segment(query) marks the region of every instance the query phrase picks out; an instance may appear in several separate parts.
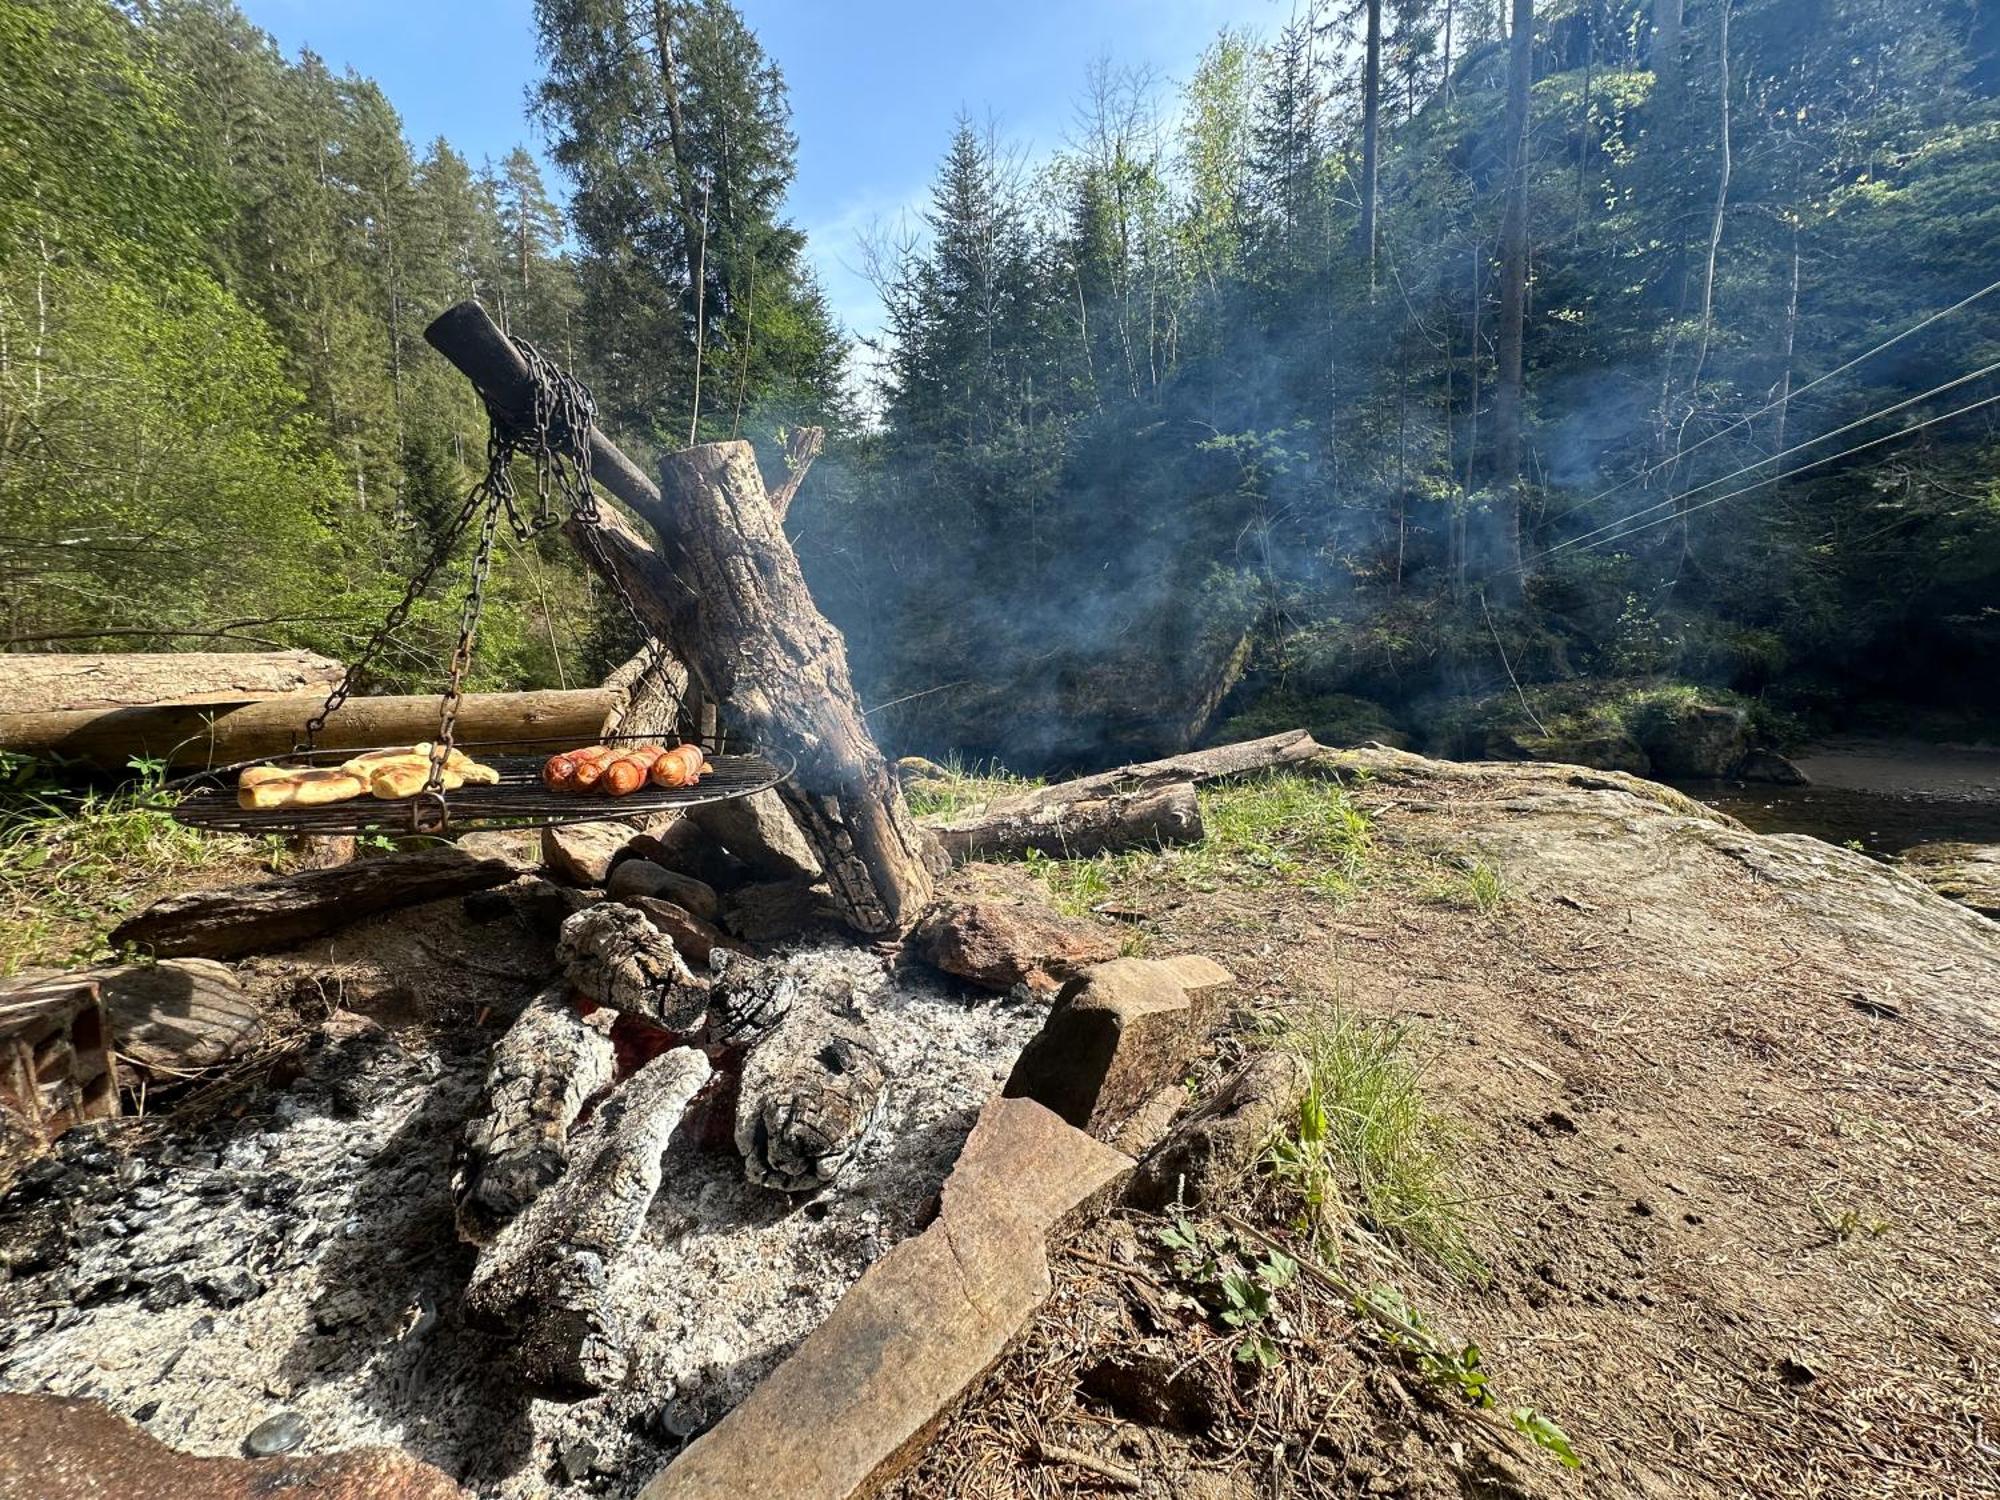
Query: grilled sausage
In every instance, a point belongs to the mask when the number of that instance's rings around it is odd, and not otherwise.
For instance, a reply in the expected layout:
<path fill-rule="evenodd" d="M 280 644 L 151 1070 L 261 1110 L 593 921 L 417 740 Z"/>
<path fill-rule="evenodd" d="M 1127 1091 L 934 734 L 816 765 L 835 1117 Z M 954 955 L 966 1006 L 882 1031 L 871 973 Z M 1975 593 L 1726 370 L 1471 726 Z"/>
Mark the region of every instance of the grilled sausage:
<path fill-rule="evenodd" d="M 700 747 L 692 744 L 683 744 L 665 752 L 651 764 L 650 777 L 655 785 L 666 788 L 691 786 L 697 783 L 706 765 Z"/>
<path fill-rule="evenodd" d="M 629 795 L 645 785 L 652 767 L 666 752 L 654 745 L 647 745 L 615 757 L 606 762 L 603 774 L 603 786 L 613 796 Z"/>

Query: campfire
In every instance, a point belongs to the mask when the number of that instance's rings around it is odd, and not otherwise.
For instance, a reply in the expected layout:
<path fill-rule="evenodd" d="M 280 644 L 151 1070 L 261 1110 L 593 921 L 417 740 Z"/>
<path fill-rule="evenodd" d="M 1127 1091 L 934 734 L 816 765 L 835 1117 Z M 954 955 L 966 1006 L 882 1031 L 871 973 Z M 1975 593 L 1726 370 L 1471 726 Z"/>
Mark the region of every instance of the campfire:
<path fill-rule="evenodd" d="M 414 788 L 419 823 L 455 843 L 345 860 L 333 836 L 396 828 L 397 803 L 267 807 L 220 772 L 202 772 L 178 810 L 193 825 L 293 834 L 316 858 L 283 879 L 165 897 L 111 934 L 154 960 L 28 987 L 0 1015 L 7 1055 L 9 1310 L 0 1373 L 9 1387 L 101 1400 L 183 1451 L 261 1455 L 398 1447 L 491 1495 L 630 1494 L 759 1385 L 898 1242 L 946 1237 L 915 1258 L 949 1279 L 991 1228 L 1012 1257 L 1130 1165 L 1127 1114 L 1156 1134 L 1186 1099 L 1177 1079 L 1203 1029 L 1191 993 L 1227 982 L 1213 964 L 1122 960 L 1105 936 L 993 901 L 933 902 L 934 882 L 956 861 L 1037 848 L 1073 852 L 1200 839 L 1193 781 L 1317 755 L 1302 733 L 1101 774 L 920 828 L 855 703 L 840 637 L 815 609 L 778 522 L 816 443 L 796 438 L 786 481 L 768 490 L 746 443 L 717 443 L 668 456 L 658 489 L 586 423 L 566 431 L 567 456 L 652 526 L 650 543 L 614 511 L 579 504 L 562 526 L 653 634 L 597 731 L 607 767 L 634 744 L 679 743 L 670 790 L 585 801 L 536 753 L 533 714 L 472 757 L 451 738 L 464 635 L 435 743 L 366 753 Z M 547 366 L 468 303 L 439 318 L 427 337 L 472 378 L 504 433 L 547 408 Z M 402 708 L 347 701 L 348 671 L 314 721 L 320 757 L 342 756 Z M 1073 1163 L 1014 1204 L 1004 1161 L 1038 1151 Z M 169 1106 L 107 1141 L 75 1126 L 114 1115 L 121 1084 L 129 1102 Z M 961 1386 L 991 1357 L 983 1311 L 962 1352 Z M 311 757 L 263 757 L 259 777 L 312 777 Z M 214 715 L 206 755 L 227 760 L 227 715 Z M 986 1154 L 953 1200 L 969 1136 Z M 269 738 L 275 705 L 262 703 L 251 735 Z M 558 461 L 542 417 L 537 464 Z M 903 1451 L 892 1423 L 866 1440 Z M 923 1295 L 972 1306 L 941 1282 Z M 274 1008 L 311 1023 L 267 1026 Z M 1003 1083 L 1020 1108 L 995 1116 Z"/>

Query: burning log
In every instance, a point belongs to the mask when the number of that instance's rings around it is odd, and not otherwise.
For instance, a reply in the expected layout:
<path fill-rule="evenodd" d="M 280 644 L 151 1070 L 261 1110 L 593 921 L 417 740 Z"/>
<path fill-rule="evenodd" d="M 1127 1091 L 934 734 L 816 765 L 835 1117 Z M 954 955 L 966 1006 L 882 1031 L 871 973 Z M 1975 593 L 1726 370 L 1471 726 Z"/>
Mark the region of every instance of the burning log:
<path fill-rule="evenodd" d="M 637 1239 L 661 1182 L 663 1155 L 695 1096 L 711 1075 L 708 1060 L 693 1048 L 676 1048 L 650 1061 L 607 1098 L 570 1148 L 571 1167 L 504 1230 L 481 1257 L 465 1293 L 465 1314 L 478 1326 L 515 1336 L 522 1373 L 536 1383 L 566 1388 L 605 1389 L 621 1383 L 628 1367 L 627 1333 L 608 1294 L 608 1269 Z"/>
<path fill-rule="evenodd" d="M 1056 858 L 1084 858 L 1102 852 L 1200 842 L 1205 832 L 1193 784 L 1183 783 L 1092 800 L 1007 799 L 971 815 L 931 826 L 952 860 L 1019 858 L 1034 850 Z"/>
<path fill-rule="evenodd" d="M 615 1058 L 610 1033 L 611 1011 L 585 1018 L 569 1001 L 566 987 L 557 985 L 536 996 L 495 1047 L 486 1082 L 487 1113 L 468 1121 L 452 1189 L 461 1239 L 485 1245 L 560 1177 L 569 1158 L 565 1140 L 588 1101 L 612 1082 Z"/>
<path fill-rule="evenodd" d="M 744 1159 L 746 1175 L 752 1183 L 786 1192 L 813 1192 L 830 1184 L 848 1162 L 879 1114 L 886 1078 L 879 1049 L 864 1025 L 832 1016 L 817 1007 L 800 1007 L 749 1052 L 742 1075 L 734 1140 Z"/>
<path fill-rule="evenodd" d="M 721 705 L 730 729 L 751 741 L 792 755 L 797 771 L 781 794 L 822 865 L 845 921 L 866 933 L 899 932 L 916 920 L 931 892 L 933 845 L 912 818 L 867 729 L 849 678 L 843 640 L 816 610 L 746 442 L 705 444 L 665 458 L 657 489 L 600 433 L 591 434 L 591 474 L 651 526 L 660 541 L 656 552 L 608 509 L 598 544 L 582 548 L 592 565 L 624 585 L 653 632 L 688 666 L 707 700 Z M 475 302 L 449 309 L 426 330 L 426 338 L 465 373 L 504 417 L 527 407 L 529 373 L 518 352 Z"/>
<path fill-rule="evenodd" d="M 676 1033 L 692 1032 L 700 1026 L 710 1004 L 710 985 L 692 972 L 670 939 L 640 910 L 616 902 L 588 907 L 563 922 L 557 951 L 571 985 L 596 1003 L 638 1015 Z"/>

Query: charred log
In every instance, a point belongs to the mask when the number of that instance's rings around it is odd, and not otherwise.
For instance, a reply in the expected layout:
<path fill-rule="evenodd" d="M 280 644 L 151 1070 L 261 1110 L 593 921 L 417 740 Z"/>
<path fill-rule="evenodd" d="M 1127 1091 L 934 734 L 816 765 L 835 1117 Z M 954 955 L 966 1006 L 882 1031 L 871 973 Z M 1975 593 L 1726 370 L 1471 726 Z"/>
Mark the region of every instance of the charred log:
<path fill-rule="evenodd" d="M 487 1113 L 468 1121 L 453 1187 L 460 1238 L 485 1245 L 562 1175 L 568 1159 L 565 1140 L 589 1099 L 612 1083 L 615 1051 L 609 1034 L 613 1011 L 585 1017 L 570 1003 L 563 985 L 538 994 L 495 1047 L 486 1084 Z"/>
<path fill-rule="evenodd" d="M 710 983 L 694 974 L 671 941 L 639 909 L 610 901 L 584 909 L 564 922 L 556 949 L 571 986 L 596 1003 L 648 1019 L 669 1031 L 683 1033 L 699 1028 L 710 1004 Z"/>
<path fill-rule="evenodd" d="M 745 1063 L 738 1102 L 735 1140 L 751 1182 L 785 1192 L 813 1192 L 831 1183 L 849 1161 L 880 1113 L 886 1077 L 879 1048 L 863 1023 L 833 1016 L 816 1006 L 795 1009 L 786 1022 L 751 1050 Z"/>
<path fill-rule="evenodd" d="M 661 1181 L 663 1155 L 691 1102 L 710 1076 L 709 1062 L 694 1048 L 677 1048 L 650 1061 L 606 1099 L 570 1149 L 571 1168 L 502 1232 L 476 1265 L 463 1303 L 469 1322 L 514 1338 L 522 1374 L 535 1383 L 571 1389 L 607 1389 L 622 1382 L 628 1370 L 628 1334 L 608 1293 L 609 1268 L 636 1241 Z"/>

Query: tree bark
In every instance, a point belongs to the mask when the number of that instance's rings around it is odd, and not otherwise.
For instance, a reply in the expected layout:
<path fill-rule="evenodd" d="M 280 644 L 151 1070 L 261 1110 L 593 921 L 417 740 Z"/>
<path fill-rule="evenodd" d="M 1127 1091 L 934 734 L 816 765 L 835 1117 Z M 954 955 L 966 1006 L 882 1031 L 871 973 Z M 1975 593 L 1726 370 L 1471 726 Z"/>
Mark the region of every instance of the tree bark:
<path fill-rule="evenodd" d="M 109 938 L 113 949 L 131 945 L 159 958 L 190 957 L 230 958 L 292 947 L 381 911 L 408 906 L 504 884 L 523 872 L 505 858 L 475 858 L 452 846 L 389 855 L 328 869 L 314 870 L 251 885 L 187 893 L 164 898 L 115 928 Z"/>
<path fill-rule="evenodd" d="M 242 703 L 330 689 L 343 677 L 343 664 L 306 650 L 263 652 L 112 653 L 108 654 L 9 653 L 0 659 L 0 714 L 94 711 L 161 705 Z"/>
<path fill-rule="evenodd" d="M 1380 96 L 1381 0 L 1366 0 L 1366 23 L 1363 114 L 1363 143 L 1360 190 L 1361 204 L 1359 238 L 1367 266 L 1369 290 L 1372 296 L 1376 282 L 1376 233 Z"/>
<path fill-rule="evenodd" d="M 1532 66 L 1533 0 L 1514 0 L 1505 131 L 1508 169 L 1507 186 L 1500 238 L 1501 266 L 1501 300 L 1494 410 L 1497 431 L 1494 481 L 1502 496 L 1501 531 L 1501 565 L 1495 575 L 1512 595 L 1521 585 L 1520 500 L 1523 408 L 1523 348 L 1528 264 L 1527 185 L 1527 134 Z"/>
<path fill-rule="evenodd" d="M 848 673 L 843 639 L 815 607 L 770 505 L 747 442 L 705 444 L 668 457 L 662 464 L 663 503 L 642 514 L 661 536 L 660 558 L 673 590 L 657 600 L 664 634 L 691 668 L 709 698 L 720 704 L 733 732 L 795 757 L 797 771 L 780 792 L 824 868 L 837 905 L 850 925 L 869 933 L 901 931 L 914 921 L 931 895 L 930 842 L 903 805 L 902 794 L 865 725 Z"/>
<path fill-rule="evenodd" d="M 1021 857 L 1034 850 L 1054 858 L 1083 858 L 1109 851 L 1200 842 L 1204 829 L 1193 785 L 1185 782 L 1158 789 L 1148 789 L 1094 800 L 1041 801 L 1030 798 L 993 804 L 981 812 L 930 826 L 954 862 Z"/>
<path fill-rule="evenodd" d="M 113 770 L 125 769 L 130 758 L 149 755 L 177 768 L 222 765 L 290 752 L 324 699 L 315 692 L 242 704 L 164 704 L 127 708 L 18 713 L 0 710 L 0 749 L 28 755 L 57 754 Z M 612 689 L 466 695 L 458 706 L 457 743 L 528 746 L 529 741 L 557 739 L 580 745 L 595 740 L 608 713 L 622 700 Z M 351 699 L 330 717 L 317 742 L 322 749 L 349 749 L 435 740 L 439 726 L 439 699 L 429 695 Z"/>

